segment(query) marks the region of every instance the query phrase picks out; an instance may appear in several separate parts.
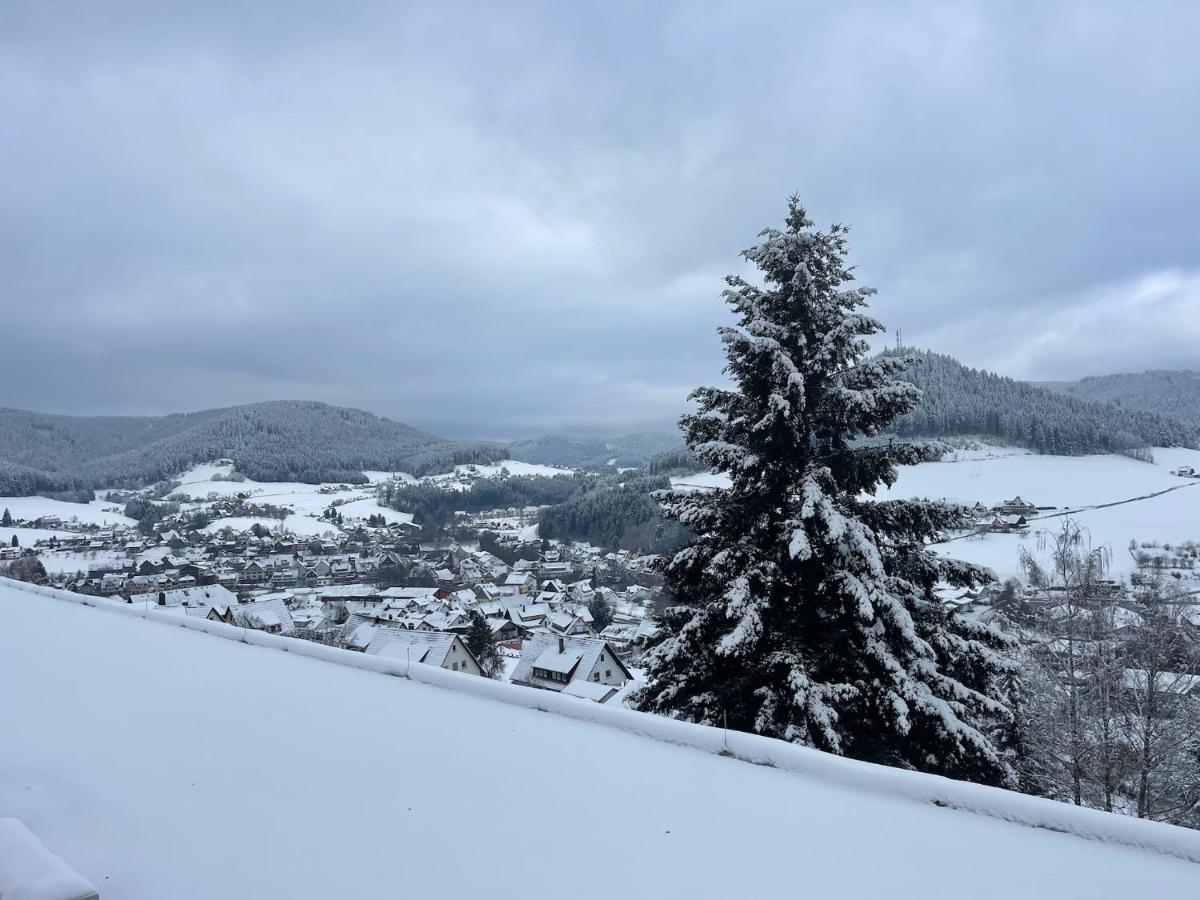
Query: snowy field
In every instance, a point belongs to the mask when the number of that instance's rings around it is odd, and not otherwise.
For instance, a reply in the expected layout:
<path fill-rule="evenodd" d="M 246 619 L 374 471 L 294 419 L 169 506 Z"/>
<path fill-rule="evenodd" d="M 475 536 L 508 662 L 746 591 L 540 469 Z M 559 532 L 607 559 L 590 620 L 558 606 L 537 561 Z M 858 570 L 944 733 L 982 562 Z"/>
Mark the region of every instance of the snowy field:
<path fill-rule="evenodd" d="M 1135 566 L 1127 550 L 1130 540 L 1178 543 L 1187 540 L 1200 540 L 1200 480 L 1184 479 L 1170 474 L 1171 470 L 1186 465 L 1200 469 L 1200 451 L 1175 448 L 1155 448 L 1153 465 L 1118 455 L 1071 457 L 1039 455 L 1018 449 L 982 445 L 976 449 L 957 451 L 942 461 L 901 467 L 896 485 L 879 493 L 880 499 L 923 498 L 974 505 L 978 501 L 990 506 L 1018 496 L 1040 507 L 1055 507 L 1040 512 L 1026 536 L 993 534 L 947 542 L 941 550 L 948 555 L 991 567 L 1001 579 L 1019 574 L 1019 555 L 1022 545 L 1038 553 L 1039 531 L 1060 529 L 1062 520 L 1057 514 L 1067 512 L 1089 531 L 1094 545 L 1107 545 L 1112 552 L 1113 574 L 1126 574 Z M 670 479 L 674 487 L 697 490 L 728 485 L 726 476 L 702 473 Z M 1091 507 L 1128 500 L 1135 501 L 1100 509 Z"/>
<path fill-rule="evenodd" d="M 1110 548 L 1113 574 L 1126 574 L 1135 567 L 1127 548 L 1131 540 L 1175 543 L 1200 539 L 1200 482 L 1171 475 L 1170 470 L 1182 465 L 1200 466 L 1200 452 L 1174 448 L 1154 449 L 1155 464 L 1148 464 L 1117 455 L 1067 457 L 1020 454 L 993 458 L 927 463 L 902 468 L 897 484 L 880 495 L 884 497 L 923 497 L 972 504 L 978 500 L 991 505 L 1018 495 L 1037 506 L 1054 506 L 1031 520 L 1028 535 L 991 534 L 952 541 L 942 545 L 941 553 L 991 567 L 1000 578 L 1019 575 L 1019 557 L 1022 546 L 1039 556 L 1046 532 L 1062 528 L 1062 511 L 1088 530 L 1093 544 Z M 1099 509 L 1087 508 L 1116 503 Z"/>
<path fill-rule="evenodd" d="M 1148 464 L 1118 455 L 1096 455 L 1076 457 L 1012 453 L 984 459 L 970 457 L 956 461 L 941 461 L 901 467 L 898 483 L 880 495 L 884 497 L 924 497 L 972 504 L 978 500 L 990 505 L 1019 495 L 1036 506 L 1077 507 L 1100 504 L 1142 495 L 1188 482 L 1169 473 L 1171 469 L 1184 464 L 1200 464 L 1200 452 L 1181 449 L 1154 449 L 1155 464 Z"/>
<path fill-rule="evenodd" d="M 684 476 L 670 478 L 671 488 L 686 491 L 728 487 L 729 483 L 728 477 L 722 473 L 701 472 Z"/>
<path fill-rule="evenodd" d="M 7 725 L 0 749 L 0 809 L 19 818 L 109 898 L 546 897 L 629 897 L 681 898 L 822 897 L 956 898 L 1180 898 L 1196 896 L 1200 866 L 1171 856 L 1021 825 L 870 789 L 868 777 L 972 790 L 1002 803 L 1052 810 L 1101 834 L 1108 828 L 1131 828 L 1145 847 L 1180 848 L 1200 859 L 1200 837 L 1191 832 L 798 751 L 844 776 L 843 783 L 735 760 L 588 722 L 410 681 L 44 597 L 0 583 L 6 626 L 0 630 L 0 684 L 24 684 L 23 690 L 0 691 L 0 720 Z M 508 696 L 562 698 L 431 669 L 445 685 L 478 685 Z M 699 733 L 718 732 L 596 707 L 596 712 Z"/>
<path fill-rule="evenodd" d="M 38 557 L 49 574 L 74 574 L 78 572 L 86 573 L 93 568 L 105 568 L 119 566 L 129 558 L 123 551 L 114 549 L 97 551 L 77 550 L 41 550 Z"/>
<path fill-rule="evenodd" d="M 418 480 L 410 473 L 402 472 L 389 472 L 374 470 L 364 470 L 363 474 L 365 475 L 370 483 L 375 484 L 383 483 L 388 481 L 397 480 L 412 484 Z"/>
<path fill-rule="evenodd" d="M 286 530 L 299 537 L 314 537 L 344 531 L 319 519 L 329 506 L 336 503 L 347 527 L 380 515 L 389 523 L 412 523 L 413 515 L 380 505 L 375 494 L 379 484 L 395 479 L 409 484 L 417 481 L 411 474 L 376 471 L 366 472 L 369 484 L 348 486 L 348 490 L 333 490 L 340 485 L 291 482 L 260 482 L 249 479 L 237 481 L 211 479 L 230 475 L 234 468 L 230 463 L 211 462 L 193 467 L 175 478 L 181 485 L 172 492 L 191 498 L 182 504 L 184 511 L 211 507 L 214 502 L 242 494 L 252 503 L 267 504 L 288 509 L 293 513 L 284 522 Z M 7 507 L 15 519 L 28 520 L 48 515 L 57 516 L 64 521 L 64 530 L 57 533 L 60 538 L 69 531 L 71 524 L 120 525 L 133 526 L 137 523 L 122 514 L 122 506 L 97 499 L 89 504 L 76 504 L 40 497 L 0 497 L 0 510 Z M 506 460 L 493 465 L 459 466 L 453 473 L 421 479 L 449 488 L 462 489 L 464 485 L 456 480 L 459 476 L 488 477 L 506 471 L 513 475 L 551 476 L 572 473 L 570 469 Z M 259 519 L 245 516 L 217 518 L 207 530 L 214 533 L 226 527 L 245 530 L 257 522 L 276 532 L 280 524 L 279 519 Z M 27 544 L 22 528 L 16 531 L 23 545 Z M 0 531 L 11 542 L 12 531 Z M 28 545 L 36 540 L 30 531 Z"/>
<path fill-rule="evenodd" d="M 569 475 L 573 473 L 573 469 L 548 465 L 530 463 L 514 460 L 503 460 L 493 464 L 481 465 L 460 465 L 455 468 L 455 475 L 473 475 L 479 477 L 492 477 L 500 474 L 506 470 L 509 475 L 518 476 L 537 476 L 552 477 L 558 475 Z M 431 480 L 438 480 L 453 477 L 448 475 L 431 476 Z"/>
<path fill-rule="evenodd" d="M 0 510 L 7 508 L 15 519 L 30 520 L 45 516 L 57 516 L 65 523 L 93 524 L 98 526 L 113 525 L 133 525 L 137 523 L 122 514 L 123 506 L 95 499 L 89 504 L 74 503 L 35 496 L 29 497 L 0 497 Z"/>
<path fill-rule="evenodd" d="M 52 538 L 61 539 L 72 536 L 71 531 L 16 527 L 0 527 L 0 543 L 7 545 L 11 544 L 13 537 L 17 538 L 20 546 L 29 547 L 40 541 L 45 541 Z"/>
<path fill-rule="evenodd" d="M 189 495 L 194 502 L 185 505 L 185 509 L 206 507 L 215 499 L 247 493 L 250 502 L 283 507 L 294 512 L 284 522 L 285 529 L 300 538 L 340 533 L 341 529 L 318 518 L 336 501 L 347 526 L 375 515 L 383 515 L 388 522 L 412 522 L 412 515 L 381 506 L 376 499 L 376 482 L 389 479 L 393 473 L 373 472 L 367 477 L 375 476 L 368 485 L 352 485 L 349 490 L 331 491 L 333 484 L 309 484 L 297 482 L 259 482 L 249 479 L 241 481 L 211 481 L 213 474 L 228 475 L 233 466 L 212 463 L 194 467 L 177 478 L 182 484 L 175 492 Z M 279 519 L 260 519 L 249 517 L 226 517 L 216 519 L 206 531 L 213 533 L 227 527 L 245 531 L 258 522 L 274 532 L 280 528 Z M 412 477 L 396 473 L 406 481 Z"/>

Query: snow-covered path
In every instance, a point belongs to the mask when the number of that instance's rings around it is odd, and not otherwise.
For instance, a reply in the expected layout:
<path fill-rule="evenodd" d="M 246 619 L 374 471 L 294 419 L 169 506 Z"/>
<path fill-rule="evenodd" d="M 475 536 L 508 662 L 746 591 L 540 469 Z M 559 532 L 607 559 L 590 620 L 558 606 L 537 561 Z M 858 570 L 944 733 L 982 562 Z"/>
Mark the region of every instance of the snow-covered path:
<path fill-rule="evenodd" d="M 647 739 L 615 729 L 142 620 L 46 598 L 0 584 L 0 810 L 19 817 L 110 898 L 431 897 L 722 897 L 1105 898 L 1197 896 L 1200 865 L 830 783 Z"/>

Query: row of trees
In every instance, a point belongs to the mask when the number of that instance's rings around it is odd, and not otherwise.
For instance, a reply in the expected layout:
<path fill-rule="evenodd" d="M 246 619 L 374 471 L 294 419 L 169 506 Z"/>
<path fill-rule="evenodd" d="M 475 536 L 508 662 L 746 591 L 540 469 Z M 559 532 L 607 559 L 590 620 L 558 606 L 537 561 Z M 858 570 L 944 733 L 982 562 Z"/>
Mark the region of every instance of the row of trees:
<path fill-rule="evenodd" d="M 1200 828 L 1200 690 L 1196 654 L 1181 614 L 1188 608 L 1178 591 L 1159 575 L 1144 573 L 1137 610 L 1118 603 L 1105 585 L 1110 550 L 1092 546 L 1086 532 L 1068 520 L 1057 533 L 1042 536 L 1049 548 L 1045 562 L 1026 552 L 1022 558 L 1030 583 L 1040 589 L 1050 611 L 1026 646 L 1019 722 L 1021 751 L 1017 760 L 1024 790 L 1083 805 Z"/>
<path fill-rule="evenodd" d="M 453 521 L 456 512 L 477 512 L 496 509 L 557 504 L 584 492 L 597 482 L 600 476 L 579 473 L 574 475 L 540 476 L 501 476 L 478 479 L 463 491 L 449 490 L 435 484 L 421 483 L 406 484 L 390 482 L 384 487 L 380 500 L 385 505 L 414 515 L 414 520 L 421 526 L 435 530 L 443 529 Z"/>

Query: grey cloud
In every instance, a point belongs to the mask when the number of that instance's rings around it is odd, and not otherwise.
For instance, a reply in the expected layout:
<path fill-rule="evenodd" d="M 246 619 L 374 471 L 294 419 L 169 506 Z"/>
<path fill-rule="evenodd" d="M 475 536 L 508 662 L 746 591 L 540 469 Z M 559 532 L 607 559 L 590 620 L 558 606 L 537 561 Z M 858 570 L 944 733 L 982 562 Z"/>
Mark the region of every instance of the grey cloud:
<path fill-rule="evenodd" d="M 1200 17 L 1194 5 L 1003 7 L 992 4 L 881 4 L 828 11 L 789 4 L 427 4 L 248 4 L 81 4 L 68 15 L 48 4 L 16 2 L 0 9 L 0 365 L 6 404 L 63 412 L 160 412 L 277 397 L 309 397 L 354 405 L 447 433 L 503 437 L 567 427 L 624 428 L 671 421 L 691 386 L 720 378 L 720 280 L 762 226 L 778 222 L 786 194 L 799 190 L 818 222 L 849 221 L 862 280 L 881 289 L 874 312 L 907 339 L 1013 375 L 1045 378 L 1199 362 L 1194 333 L 1179 325 L 1200 273 L 1193 221 L 1200 131 L 1193 109 L 1200 64 L 1189 43 Z M 1175 278 L 1167 301 L 1125 302 L 1162 278 Z"/>

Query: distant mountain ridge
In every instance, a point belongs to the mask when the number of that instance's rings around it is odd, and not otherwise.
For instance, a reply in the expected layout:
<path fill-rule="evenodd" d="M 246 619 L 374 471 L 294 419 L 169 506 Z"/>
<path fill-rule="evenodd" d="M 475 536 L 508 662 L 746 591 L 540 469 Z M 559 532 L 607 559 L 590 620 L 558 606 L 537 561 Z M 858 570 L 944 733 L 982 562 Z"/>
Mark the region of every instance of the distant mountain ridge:
<path fill-rule="evenodd" d="M 1200 372 L 1189 370 L 1148 370 L 1140 373 L 1126 373 L 1085 377 L 1077 381 L 1052 381 L 1036 383 L 1049 390 L 1088 401 L 1106 403 L 1130 409 L 1170 416 L 1200 430 Z"/>
<path fill-rule="evenodd" d="M 1096 402 L 969 367 L 948 356 L 910 348 L 886 351 L 889 355 L 912 356 L 916 362 L 901 375 L 923 391 L 923 404 L 894 424 L 892 432 L 904 436 L 940 437 L 971 435 L 996 438 L 1045 453 L 1068 455 L 1127 451 L 1145 446 L 1196 446 L 1198 427 L 1173 417 L 1126 406 Z"/>
<path fill-rule="evenodd" d="M 260 481 L 364 481 L 364 469 L 401 470 L 418 474 L 447 469 L 456 464 L 490 462 L 505 458 L 508 450 L 501 445 L 447 440 L 367 412 L 310 401 L 273 401 L 190 413 L 148 417 L 79 417 L 42 414 L 13 409 L 0 409 L 0 495 L 22 495 L 138 485 L 165 479 L 198 463 L 229 457 L 245 475 Z"/>
<path fill-rule="evenodd" d="M 196 464 L 220 458 L 232 459 L 239 471 L 258 481 L 362 482 L 364 470 L 406 471 L 418 475 L 447 470 L 462 463 L 485 463 L 511 458 L 528 462 L 597 469 L 647 466 L 652 473 L 667 473 L 697 465 L 683 449 L 679 432 L 648 432 L 609 437 L 551 435 L 504 444 L 445 439 L 367 412 L 310 401 L 272 401 L 189 413 L 141 417 L 74 417 L 0 408 L 0 496 L 84 494 L 98 488 L 138 486 L 168 478 Z M 1183 370 L 1092 377 L 1076 382 L 1025 383 L 972 368 L 942 354 L 903 348 L 886 352 L 913 356 L 917 361 L 903 376 L 924 391 L 923 405 L 895 423 L 891 433 L 905 437 L 987 436 L 1042 452 L 1069 455 L 1125 451 L 1144 446 L 1196 446 L 1200 432 L 1200 373 Z"/>
<path fill-rule="evenodd" d="M 665 432 L 641 432 L 612 437 L 599 437 L 564 435 L 548 435 L 514 442 L 510 447 L 511 458 L 524 462 L 585 468 L 630 467 L 643 467 L 657 454 L 677 448 L 683 443 L 679 431 Z"/>

